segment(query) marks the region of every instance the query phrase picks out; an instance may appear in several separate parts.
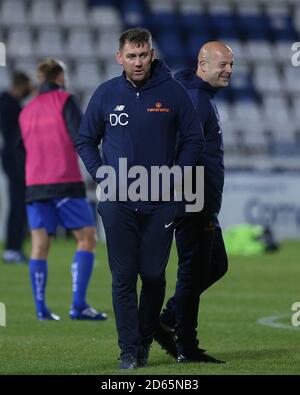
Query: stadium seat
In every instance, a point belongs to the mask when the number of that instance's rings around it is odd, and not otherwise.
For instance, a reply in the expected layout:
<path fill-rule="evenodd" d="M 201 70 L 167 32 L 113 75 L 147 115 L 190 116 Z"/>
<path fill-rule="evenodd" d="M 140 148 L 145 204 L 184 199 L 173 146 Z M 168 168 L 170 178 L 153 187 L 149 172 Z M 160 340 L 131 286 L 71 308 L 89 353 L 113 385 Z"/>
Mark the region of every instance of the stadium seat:
<path fill-rule="evenodd" d="M 296 9 L 295 7 L 295 11 L 293 15 L 293 25 L 297 31 L 299 35 L 300 33 L 300 4 L 297 4 Z"/>
<path fill-rule="evenodd" d="M 65 51 L 66 51 L 62 33 L 59 29 L 48 28 L 48 29 L 40 29 L 36 43 L 36 55 L 40 57 L 57 57 L 59 58 L 65 55 Z"/>
<path fill-rule="evenodd" d="M 98 63 L 94 62 L 81 61 L 76 63 L 75 71 L 72 76 L 71 80 L 73 85 L 79 90 L 94 89 L 100 84 L 101 80 Z"/>
<path fill-rule="evenodd" d="M 23 28 L 14 28 L 9 30 L 7 40 L 7 54 L 12 57 L 30 57 L 34 55 L 34 51 L 33 42 L 32 32 L 30 28 Z"/>
<path fill-rule="evenodd" d="M 168 31 L 164 31 L 159 34 L 156 38 L 158 44 L 161 51 L 162 51 L 163 57 L 166 61 L 170 67 L 171 67 L 179 62 L 185 63 L 184 62 L 187 56 L 186 49 L 181 36 L 177 31 L 170 32 Z"/>
<path fill-rule="evenodd" d="M 32 2 L 31 11 L 29 15 L 29 20 L 32 26 L 57 26 L 58 20 L 58 15 L 57 8 L 55 3 L 51 1 L 36 0 Z"/>
<path fill-rule="evenodd" d="M 285 41 L 281 40 L 274 43 L 272 48 L 274 59 L 277 62 L 281 64 L 291 64 L 291 59 L 294 52 L 293 52 L 291 48 L 292 44 L 290 40 Z"/>
<path fill-rule="evenodd" d="M 299 93 L 300 91 L 300 81 L 299 74 L 300 76 L 300 71 L 299 67 L 293 67 L 291 63 L 284 65 L 283 78 L 283 85 L 287 93 L 289 92 L 292 93 Z"/>
<path fill-rule="evenodd" d="M 143 6 L 143 2 L 136 0 L 129 0 L 125 2 L 121 2 L 121 13 L 123 21 L 124 24 L 126 29 L 128 29 L 137 26 L 145 26 L 146 23 L 145 18 L 146 20 L 146 14 L 145 10 Z"/>
<path fill-rule="evenodd" d="M 269 94 L 264 96 L 263 101 L 263 109 L 262 107 L 264 119 L 269 122 L 289 123 L 291 118 L 290 114 L 285 98 L 280 95 Z"/>
<path fill-rule="evenodd" d="M 234 61 L 236 65 L 237 65 L 244 61 L 246 56 L 246 53 L 244 43 L 238 39 L 231 39 L 233 38 L 228 39 L 228 38 L 223 40 L 222 36 L 218 38 L 221 39 L 232 49 L 234 57 Z M 234 65 L 234 69 L 235 71 L 235 67 Z"/>
<path fill-rule="evenodd" d="M 295 122 L 295 124 L 298 124 L 300 129 L 300 91 L 297 94 L 292 96 L 291 103 L 292 101 L 291 110 L 290 108 L 291 112 L 292 118 Z"/>
<path fill-rule="evenodd" d="M 209 22 L 209 20 L 206 14 L 199 14 L 197 13 L 193 14 L 186 13 L 179 15 L 177 19 L 179 28 L 187 34 L 197 34 L 200 39 L 202 35 L 210 35 L 211 28 Z"/>
<path fill-rule="evenodd" d="M 246 58 L 249 62 L 253 62 L 273 63 L 273 59 L 274 53 L 272 49 L 272 46 L 269 41 L 265 40 L 253 40 L 246 42 L 244 45 L 244 53 Z"/>
<path fill-rule="evenodd" d="M 115 58 L 115 54 L 118 49 L 119 32 L 113 32 L 107 31 L 109 32 L 99 32 L 98 35 L 98 39 L 96 43 L 95 50 L 95 55 L 102 60 L 106 60 L 108 58 L 113 59 L 111 58 Z"/>
<path fill-rule="evenodd" d="M 214 35 L 218 37 L 222 37 L 223 40 L 230 39 L 238 39 L 239 37 L 239 33 L 237 24 L 236 19 L 234 15 L 220 14 L 215 14 L 209 17 L 211 18 L 209 19 L 212 30 L 213 28 Z"/>
<path fill-rule="evenodd" d="M 249 63 L 241 62 L 237 62 L 233 67 L 233 72 L 230 81 L 230 88 L 235 89 L 244 89 L 251 88 L 250 72 L 250 68 L 248 64 Z"/>
<path fill-rule="evenodd" d="M 179 14 L 184 16 L 188 15 L 190 16 L 203 14 L 205 10 L 205 7 L 203 3 L 196 0 L 178 0 L 178 8 Z"/>
<path fill-rule="evenodd" d="M 0 14 L 0 25 L 6 27 L 26 26 L 28 25 L 27 14 L 26 4 L 24 1 L 14 0 L 2 0 L 2 8 Z"/>
<path fill-rule="evenodd" d="M 105 64 L 103 76 L 102 75 L 103 81 L 104 81 L 121 75 L 123 71 L 122 67 L 114 60 L 114 61 L 109 62 L 109 61 Z"/>
<path fill-rule="evenodd" d="M 33 80 L 36 81 L 36 70 L 37 64 L 38 62 L 36 58 L 30 58 L 32 57 L 23 59 L 22 58 L 18 59 L 19 60 L 15 62 L 14 65 L 13 69 L 19 70 L 23 72 L 25 72 L 30 75 Z"/>
<path fill-rule="evenodd" d="M 256 65 L 253 77 L 253 81 L 257 91 L 267 92 L 280 93 L 282 90 L 283 86 L 280 75 L 278 69 L 275 65 Z"/>
<path fill-rule="evenodd" d="M 114 31 L 119 31 L 122 25 L 121 18 L 119 11 L 115 7 L 109 6 L 96 6 L 89 9 L 89 23 L 94 27 L 98 29 L 103 32 Z"/>
<path fill-rule="evenodd" d="M 259 106 L 256 102 L 247 100 L 243 100 L 245 101 L 236 102 L 232 109 L 232 117 L 233 121 L 252 124 L 256 125 L 261 123 L 262 119 L 262 115 Z"/>
<path fill-rule="evenodd" d="M 211 37 L 206 33 L 198 34 L 198 32 L 190 32 L 185 39 L 185 47 L 187 54 L 188 60 L 190 64 L 195 64 L 196 66 L 199 50 L 203 44 L 204 44 L 208 41 L 210 41 Z"/>
<path fill-rule="evenodd" d="M 1 91 L 2 89 L 4 90 L 9 88 L 10 84 L 10 73 L 8 69 L 10 68 L 6 67 L 0 67 L 0 75 L 1 87 Z"/>
<path fill-rule="evenodd" d="M 91 32 L 87 28 L 83 29 L 74 29 L 70 30 L 66 46 L 66 54 L 73 58 L 85 58 L 89 57 L 91 58 L 95 57 L 95 50 Z"/>
<path fill-rule="evenodd" d="M 62 26 L 72 27 L 76 26 L 85 27 L 88 25 L 88 19 L 86 3 L 80 0 L 63 0 L 60 15 L 60 22 Z"/>

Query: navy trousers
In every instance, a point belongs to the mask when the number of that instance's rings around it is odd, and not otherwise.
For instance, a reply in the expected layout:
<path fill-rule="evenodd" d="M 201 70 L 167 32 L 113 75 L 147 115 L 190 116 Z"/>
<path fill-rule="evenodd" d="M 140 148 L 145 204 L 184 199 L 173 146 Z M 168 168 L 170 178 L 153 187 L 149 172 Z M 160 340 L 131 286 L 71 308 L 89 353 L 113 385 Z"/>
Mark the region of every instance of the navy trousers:
<path fill-rule="evenodd" d="M 25 234 L 26 220 L 25 197 L 25 183 L 18 171 L 17 165 L 13 153 L 8 152 L 4 152 L 2 158 L 3 169 L 7 176 L 8 184 L 9 206 L 9 211 L 7 221 L 5 250 L 12 250 L 21 251 L 22 249 L 23 239 Z"/>
<path fill-rule="evenodd" d="M 226 272 L 228 268 L 228 262 L 221 229 L 219 225 L 218 220 L 205 214 L 199 213 L 199 214 L 184 218 L 176 227 L 176 242 L 179 260 L 178 265 L 177 280 L 175 293 L 168 301 L 160 317 L 161 321 L 172 328 L 176 328 L 177 340 L 179 351 L 185 351 L 198 345 L 197 334 L 198 321 L 197 321 L 200 302 L 200 295 L 214 283 L 220 279 Z"/>
<path fill-rule="evenodd" d="M 119 202 L 99 202 L 98 211 L 102 218 L 105 231 L 110 270 L 112 274 L 112 297 L 118 335 L 118 341 L 121 352 L 121 356 L 127 353 L 136 355 L 139 344 L 148 344 L 152 342 L 156 326 L 165 296 L 165 270 L 168 260 L 173 237 L 175 212 L 175 206 L 171 204 L 162 204 L 146 213 Z M 141 291 L 139 297 L 137 289 L 138 274 L 141 279 Z"/>

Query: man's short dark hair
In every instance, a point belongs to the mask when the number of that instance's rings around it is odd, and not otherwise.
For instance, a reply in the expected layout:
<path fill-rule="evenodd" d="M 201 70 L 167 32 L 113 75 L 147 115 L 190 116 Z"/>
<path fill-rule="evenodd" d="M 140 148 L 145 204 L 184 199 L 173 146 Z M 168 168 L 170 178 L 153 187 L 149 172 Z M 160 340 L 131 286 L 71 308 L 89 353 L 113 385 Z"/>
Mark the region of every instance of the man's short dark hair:
<path fill-rule="evenodd" d="M 46 59 L 42 61 L 38 64 L 37 71 L 39 77 L 42 81 L 47 82 L 54 82 L 59 75 L 63 72 L 65 72 L 65 66 L 61 61 L 54 59 L 49 58 L 51 59 Z"/>
<path fill-rule="evenodd" d="M 29 75 L 21 71 L 14 71 L 12 75 L 12 85 L 15 87 L 22 87 L 25 85 L 29 84 L 31 80 L 30 79 Z"/>
<path fill-rule="evenodd" d="M 140 28 L 134 28 L 127 30 L 120 36 L 119 43 L 119 51 L 120 49 L 121 51 L 124 46 L 126 41 L 130 42 L 128 43 L 133 43 L 138 45 L 138 46 L 146 44 L 149 44 L 150 48 L 152 48 L 152 37 L 151 32 L 146 29 L 142 28 L 138 27 Z"/>

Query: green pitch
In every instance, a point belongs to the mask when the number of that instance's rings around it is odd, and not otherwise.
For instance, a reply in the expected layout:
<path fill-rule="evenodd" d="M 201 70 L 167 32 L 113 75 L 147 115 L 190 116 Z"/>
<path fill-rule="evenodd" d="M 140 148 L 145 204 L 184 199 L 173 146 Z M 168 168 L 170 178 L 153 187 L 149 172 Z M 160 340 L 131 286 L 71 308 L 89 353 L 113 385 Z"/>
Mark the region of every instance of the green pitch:
<path fill-rule="evenodd" d="M 292 312 L 291 307 L 294 302 L 300 302 L 300 243 L 290 242 L 283 245 L 281 251 L 275 254 L 250 258 L 240 257 L 231 258 L 229 272 L 221 281 L 206 292 L 202 299 L 201 314 L 199 322 L 201 346 L 207 349 L 212 356 L 229 361 L 226 365 L 191 364 L 179 365 L 162 351 L 157 344 L 152 345 L 148 368 L 136 370 L 133 374 L 164 374 L 168 375 L 187 374 L 300 374 L 300 325 L 297 329 L 291 325 Z M 109 314 L 109 319 L 105 322 L 91 322 L 71 321 L 68 316 L 71 294 L 70 264 L 75 244 L 72 240 L 55 240 L 49 261 L 49 269 L 47 295 L 48 304 L 54 312 L 61 316 L 61 322 L 40 322 L 35 319 L 33 303 L 29 280 L 28 268 L 24 265 L 8 265 L 0 262 L 0 301 L 6 305 L 7 321 L 6 327 L 0 327 L 0 374 L 121 374 L 116 368 L 118 353 L 117 338 L 111 302 L 111 281 L 104 244 L 98 244 L 96 263 L 89 291 L 88 300 L 91 305 Z M 167 272 L 167 295 L 170 295 L 174 287 L 177 262 L 175 249 L 173 249 Z M 257 321 L 263 318 L 270 326 L 261 325 Z M 279 329 L 273 326 L 279 324 Z"/>

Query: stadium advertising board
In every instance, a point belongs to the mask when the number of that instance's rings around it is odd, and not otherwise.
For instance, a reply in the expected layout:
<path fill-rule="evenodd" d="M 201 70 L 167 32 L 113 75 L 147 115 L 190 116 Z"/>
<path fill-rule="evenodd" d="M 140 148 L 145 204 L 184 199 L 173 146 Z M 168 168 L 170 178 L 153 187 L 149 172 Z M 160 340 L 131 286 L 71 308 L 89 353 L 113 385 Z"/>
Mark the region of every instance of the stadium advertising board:
<path fill-rule="evenodd" d="M 223 203 L 220 216 L 220 220 L 221 224 L 224 229 L 231 225 L 243 223 L 266 225 L 270 226 L 273 231 L 276 238 L 280 240 L 287 239 L 300 239 L 300 181 L 299 174 L 295 173 L 260 173 L 256 172 L 246 173 L 227 173 L 225 181 Z"/>

